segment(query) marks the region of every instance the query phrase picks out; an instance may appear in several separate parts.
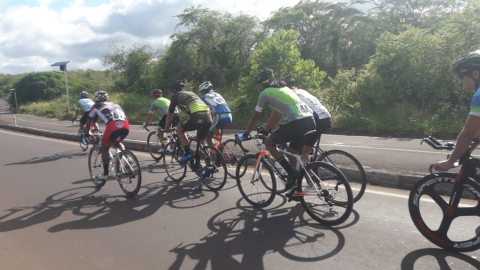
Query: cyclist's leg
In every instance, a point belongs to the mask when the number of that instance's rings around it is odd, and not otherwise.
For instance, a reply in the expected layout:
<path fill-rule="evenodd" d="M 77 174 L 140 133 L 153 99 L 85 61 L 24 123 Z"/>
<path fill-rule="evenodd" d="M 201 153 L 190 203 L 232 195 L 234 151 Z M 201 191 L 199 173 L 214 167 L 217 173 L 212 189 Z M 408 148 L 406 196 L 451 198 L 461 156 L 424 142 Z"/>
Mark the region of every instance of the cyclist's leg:
<path fill-rule="evenodd" d="M 212 120 L 212 123 L 208 132 L 206 135 L 206 141 L 208 145 L 212 145 L 214 144 L 212 139 L 219 129 L 218 127 L 220 118 L 218 114 L 214 114 L 214 116 Z"/>
<path fill-rule="evenodd" d="M 187 131 L 191 131 L 196 129 L 196 126 L 192 120 L 192 115 L 191 115 L 185 119 L 178 125 L 177 129 L 177 133 L 179 141 L 183 148 L 184 152 L 184 156 L 178 160 L 181 164 L 192 158 L 192 154 L 189 146 L 187 137 L 185 133 Z"/>
<path fill-rule="evenodd" d="M 163 132 L 160 131 L 160 128 L 165 127 L 165 125 L 167 116 L 165 113 L 159 122 L 157 131 L 158 129 L 157 135 L 160 142 L 162 146 L 165 144 L 165 140 L 163 136 Z"/>

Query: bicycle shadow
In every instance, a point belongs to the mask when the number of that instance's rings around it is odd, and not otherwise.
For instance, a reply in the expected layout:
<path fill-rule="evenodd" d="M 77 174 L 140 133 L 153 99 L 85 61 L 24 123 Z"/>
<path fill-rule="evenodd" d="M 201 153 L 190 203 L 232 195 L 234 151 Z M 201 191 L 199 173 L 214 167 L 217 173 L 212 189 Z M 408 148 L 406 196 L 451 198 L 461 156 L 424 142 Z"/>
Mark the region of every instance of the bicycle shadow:
<path fill-rule="evenodd" d="M 171 250 L 177 257 L 168 270 L 180 270 L 188 255 L 188 261 L 195 260 L 196 264 L 192 269 L 203 270 L 210 266 L 212 270 L 229 269 L 265 269 L 263 260 L 266 255 L 277 252 L 288 259 L 301 262 L 312 262 L 324 260 L 333 257 L 341 251 L 345 244 L 345 239 L 338 229 L 330 227 L 325 227 L 310 219 L 300 204 L 287 208 L 281 208 L 286 201 L 271 209 L 265 210 L 249 207 L 239 206 L 242 199 L 237 203 L 237 207 L 224 210 L 213 216 L 207 223 L 211 233 L 200 239 L 198 243 L 180 244 Z"/>
<path fill-rule="evenodd" d="M 31 159 L 19 162 L 5 164 L 4 166 L 19 165 L 27 165 L 51 162 L 66 158 L 71 159 L 76 159 L 80 158 L 87 157 L 88 153 L 76 150 L 74 151 L 70 151 L 62 152 L 54 154 L 47 154 L 32 158 Z"/>
<path fill-rule="evenodd" d="M 415 269 L 415 264 L 421 264 L 423 260 L 435 260 L 438 264 L 440 269 L 444 270 L 455 269 L 480 269 L 480 262 L 474 258 L 464 254 L 452 252 L 437 248 L 428 248 L 414 251 L 410 253 L 405 256 L 401 263 L 401 270 L 410 270 Z"/>

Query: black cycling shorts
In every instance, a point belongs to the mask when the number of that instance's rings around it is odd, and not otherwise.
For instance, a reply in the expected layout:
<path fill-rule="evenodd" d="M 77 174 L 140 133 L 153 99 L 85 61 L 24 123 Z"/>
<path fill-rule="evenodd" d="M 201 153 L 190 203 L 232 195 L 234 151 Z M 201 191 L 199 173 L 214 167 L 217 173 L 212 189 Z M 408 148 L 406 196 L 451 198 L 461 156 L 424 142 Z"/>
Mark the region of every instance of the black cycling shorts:
<path fill-rule="evenodd" d="M 89 111 L 88 111 L 84 112 L 84 113 L 81 118 L 80 121 L 81 124 L 86 124 L 88 117 Z"/>
<path fill-rule="evenodd" d="M 312 116 L 300 119 L 291 121 L 281 126 L 277 129 L 272 132 L 271 136 L 274 141 L 278 144 L 286 143 L 290 142 L 289 146 L 298 151 L 304 134 L 308 132 L 316 129 L 315 121 Z M 306 138 L 305 145 L 312 147 L 315 145 L 316 139 L 315 132 Z"/>
<path fill-rule="evenodd" d="M 315 142 L 317 142 L 320 138 L 322 134 L 323 134 L 331 128 L 331 119 L 329 118 L 319 119 L 315 118 L 316 129 L 315 138 Z"/>
<path fill-rule="evenodd" d="M 198 130 L 198 131 L 197 135 L 199 140 L 204 140 L 212 123 L 212 120 L 209 111 L 202 111 L 200 112 L 192 113 L 185 119 L 180 123 L 181 128 L 185 131 L 191 131 Z"/>
<path fill-rule="evenodd" d="M 179 121 L 179 117 L 178 113 L 174 113 L 174 115 L 171 123 L 171 127 L 175 127 L 177 126 Z M 159 123 L 159 127 L 163 129 L 165 128 L 166 121 L 167 115 L 163 115 Z"/>

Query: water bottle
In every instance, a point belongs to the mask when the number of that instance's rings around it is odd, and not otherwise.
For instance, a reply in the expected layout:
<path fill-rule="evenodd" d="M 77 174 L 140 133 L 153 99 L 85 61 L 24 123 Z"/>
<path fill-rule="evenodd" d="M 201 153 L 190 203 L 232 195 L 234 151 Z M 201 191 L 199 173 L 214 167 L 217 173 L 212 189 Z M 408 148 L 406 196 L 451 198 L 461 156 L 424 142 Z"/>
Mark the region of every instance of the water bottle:
<path fill-rule="evenodd" d="M 286 173 L 286 172 L 282 165 L 277 161 L 275 161 L 275 164 L 274 164 L 277 169 L 280 173 L 280 174 L 285 175 Z"/>
<path fill-rule="evenodd" d="M 109 163 L 111 164 L 113 160 L 113 156 L 111 152 L 110 151 L 108 152 L 109 158 Z"/>

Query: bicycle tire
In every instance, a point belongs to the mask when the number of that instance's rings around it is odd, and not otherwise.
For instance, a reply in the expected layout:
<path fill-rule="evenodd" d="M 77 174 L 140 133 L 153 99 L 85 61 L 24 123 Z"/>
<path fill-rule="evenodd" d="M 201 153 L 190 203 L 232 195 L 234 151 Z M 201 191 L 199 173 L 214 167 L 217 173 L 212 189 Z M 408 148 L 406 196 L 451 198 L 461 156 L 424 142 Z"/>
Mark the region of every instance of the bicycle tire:
<path fill-rule="evenodd" d="M 83 142 L 82 135 L 84 134 L 83 131 L 79 130 L 78 133 L 78 141 L 81 148 L 84 152 L 88 149 L 89 145 L 88 140 L 86 139 L 84 140 L 88 143 L 84 144 Z"/>
<path fill-rule="evenodd" d="M 466 226 L 465 219 L 463 225 L 451 227 L 453 222 L 457 217 L 468 216 L 477 218 L 479 216 L 480 200 L 480 184 L 471 178 L 466 178 L 462 185 L 463 189 L 459 191 L 463 198 L 470 196 L 476 203 L 474 207 L 464 207 L 462 200 L 456 208 L 450 207 L 448 203 L 450 197 L 443 199 L 442 196 L 451 196 L 457 175 L 453 173 L 438 173 L 426 176 L 418 181 L 412 189 L 408 200 L 409 212 L 413 222 L 422 235 L 432 243 L 446 250 L 457 252 L 468 252 L 480 249 L 480 232 L 477 232 L 478 224 L 476 222 L 470 226 Z M 433 200 L 438 207 L 437 211 L 431 209 L 431 202 L 422 199 L 423 196 Z M 464 240 L 455 240 L 451 239 L 461 235 L 463 239 L 467 233 L 471 233 L 474 237 Z M 437 218 L 431 218 L 435 213 L 443 215 L 441 222 L 437 222 Z M 436 223 L 440 224 L 437 229 L 432 228 L 437 225 Z"/>
<path fill-rule="evenodd" d="M 330 150 L 323 153 L 318 159 L 318 161 L 322 161 L 333 165 L 339 169 L 346 177 L 351 187 L 353 182 L 356 188 L 352 188 L 352 192 L 354 197 L 354 202 L 358 202 L 364 194 L 366 187 L 367 182 L 366 179 L 366 175 L 362 165 L 354 156 L 349 153 L 342 150 Z"/>
<path fill-rule="evenodd" d="M 223 157 L 227 166 L 227 172 L 230 177 L 235 178 L 236 170 L 236 169 L 238 162 L 241 157 L 245 156 L 246 153 L 234 139 L 229 139 L 223 143 L 223 147 L 222 151 Z"/>
<path fill-rule="evenodd" d="M 296 188 L 297 193 L 304 194 L 298 198 L 302 205 L 310 217 L 320 223 L 327 225 L 337 225 L 342 223 L 347 220 L 351 213 L 353 208 L 353 195 L 349 184 L 346 178 L 340 170 L 331 164 L 319 161 L 310 163 L 306 167 L 307 170 L 312 171 L 315 176 L 319 179 L 321 183 L 318 187 L 318 191 L 313 191 L 303 192 L 306 186 L 309 182 L 305 176 L 305 171 L 302 170 Z"/>
<path fill-rule="evenodd" d="M 221 152 L 216 148 L 212 146 L 204 146 L 200 154 L 200 166 L 202 166 L 201 179 L 205 186 L 209 189 L 213 191 L 218 191 L 223 188 L 226 183 L 227 177 L 227 170 L 226 165 Z"/>
<path fill-rule="evenodd" d="M 93 182 L 96 187 L 100 188 L 104 186 L 106 182 L 106 180 L 104 180 L 98 179 L 98 175 L 102 174 L 104 173 L 103 166 L 101 151 L 101 147 L 99 145 L 95 145 L 91 147 L 91 148 L 88 155 L 88 164 L 90 176 Z"/>
<path fill-rule="evenodd" d="M 126 196 L 131 197 L 135 196 L 138 192 L 140 190 L 142 177 L 140 165 L 137 158 L 134 153 L 128 150 L 124 150 L 118 154 L 118 158 L 116 160 L 116 174 L 117 180 L 122 190 Z"/>
<path fill-rule="evenodd" d="M 157 135 L 157 131 L 153 131 L 149 133 L 147 140 L 147 147 L 148 151 L 153 159 L 158 162 L 159 161 L 163 158 L 163 154 L 165 153 L 161 153 L 157 152 L 161 149 L 161 143 Z"/>
<path fill-rule="evenodd" d="M 256 169 L 255 168 L 258 154 L 248 154 L 239 159 L 239 161 L 236 170 L 236 177 L 237 185 L 242 196 L 248 203 L 255 207 L 263 208 L 269 206 L 273 201 L 276 194 L 276 182 L 274 173 L 265 160 L 261 158 Z M 256 178 L 253 180 L 253 171 L 257 169 Z"/>
<path fill-rule="evenodd" d="M 165 154 L 163 158 L 164 167 L 167 174 L 172 180 L 176 182 L 180 182 L 186 176 L 187 164 L 182 164 L 177 161 L 181 159 L 184 154 L 183 148 L 175 142 L 171 142 L 166 145 L 166 149 L 173 149 L 172 151 Z"/>

